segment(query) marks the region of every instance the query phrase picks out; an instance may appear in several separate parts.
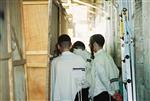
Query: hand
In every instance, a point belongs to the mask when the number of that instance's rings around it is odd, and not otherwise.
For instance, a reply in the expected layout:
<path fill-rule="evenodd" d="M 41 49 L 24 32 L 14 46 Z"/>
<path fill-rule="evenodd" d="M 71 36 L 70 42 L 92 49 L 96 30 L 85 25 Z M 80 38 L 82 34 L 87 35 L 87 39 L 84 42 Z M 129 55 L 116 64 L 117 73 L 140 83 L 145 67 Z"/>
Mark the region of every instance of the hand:
<path fill-rule="evenodd" d="M 113 98 L 117 101 L 123 101 L 123 97 L 122 96 L 119 92 L 115 92 L 115 95 L 114 93 Z"/>

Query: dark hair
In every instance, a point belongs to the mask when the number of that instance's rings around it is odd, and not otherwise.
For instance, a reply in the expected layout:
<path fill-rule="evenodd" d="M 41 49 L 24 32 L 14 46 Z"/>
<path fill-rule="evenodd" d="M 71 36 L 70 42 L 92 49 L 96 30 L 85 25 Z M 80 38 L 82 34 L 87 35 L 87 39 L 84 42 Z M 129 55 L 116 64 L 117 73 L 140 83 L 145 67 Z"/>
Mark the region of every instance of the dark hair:
<path fill-rule="evenodd" d="M 90 42 L 91 48 L 90 46 L 91 52 L 91 58 L 94 59 L 94 54 L 92 48 L 93 50 L 93 44 L 96 42 L 99 46 L 103 47 L 103 46 L 105 42 L 105 41 L 104 37 L 100 34 L 95 34 L 90 37 Z"/>
<path fill-rule="evenodd" d="M 62 34 L 62 35 L 58 37 L 58 45 L 60 45 L 60 47 L 65 48 L 66 47 L 70 47 L 71 43 L 71 38 L 66 34 Z"/>
<path fill-rule="evenodd" d="M 73 45 L 72 48 L 85 50 L 85 46 L 84 43 L 80 41 L 76 41 Z"/>
<path fill-rule="evenodd" d="M 103 46 L 105 42 L 105 41 L 104 37 L 100 34 L 94 34 L 94 35 L 90 37 L 90 44 L 93 45 L 95 41 L 99 46 L 103 47 Z"/>

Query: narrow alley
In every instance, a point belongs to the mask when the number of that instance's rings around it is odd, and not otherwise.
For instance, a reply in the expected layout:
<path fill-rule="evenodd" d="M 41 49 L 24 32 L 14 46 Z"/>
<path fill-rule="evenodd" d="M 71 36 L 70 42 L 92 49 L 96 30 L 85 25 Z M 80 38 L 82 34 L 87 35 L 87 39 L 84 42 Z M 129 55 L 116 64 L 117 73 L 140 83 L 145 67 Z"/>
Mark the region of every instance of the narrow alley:
<path fill-rule="evenodd" d="M 150 30 L 149 26 L 150 22 L 150 0 L 0 0 L 0 101 L 50 101 L 51 89 L 51 61 L 55 56 L 56 47 L 59 35 L 66 34 L 70 36 L 72 41 L 72 44 L 77 41 L 82 41 L 85 45 L 85 47 L 89 53 L 90 52 L 89 41 L 91 36 L 95 34 L 100 34 L 104 36 L 105 40 L 104 50 L 111 55 L 113 59 L 119 70 L 120 76 L 119 80 L 120 84 L 120 92 L 123 97 L 122 99 L 117 101 L 150 101 L 150 39 Z"/>

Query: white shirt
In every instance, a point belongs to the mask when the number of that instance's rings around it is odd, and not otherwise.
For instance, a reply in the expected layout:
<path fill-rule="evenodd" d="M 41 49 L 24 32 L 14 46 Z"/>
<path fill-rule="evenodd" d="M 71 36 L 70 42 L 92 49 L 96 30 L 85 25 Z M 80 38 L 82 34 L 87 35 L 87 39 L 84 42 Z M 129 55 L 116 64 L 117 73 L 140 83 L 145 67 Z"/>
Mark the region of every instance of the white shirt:
<path fill-rule="evenodd" d="M 91 54 L 86 50 L 78 49 L 74 49 L 73 53 L 74 53 L 80 56 L 85 60 L 86 64 L 86 69 L 85 74 L 86 72 L 86 78 L 85 76 L 86 80 L 84 84 L 83 87 L 84 88 L 86 88 L 90 86 L 91 78 L 91 62 L 90 62 L 86 60 L 91 59 L 90 56 L 91 58 Z"/>
<path fill-rule="evenodd" d="M 74 68 L 85 68 L 85 61 L 79 56 L 72 53 L 68 51 L 67 52 L 63 52 L 62 55 L 61 55 L 53 60 L 51 64 L 51 100 L 49 101 L 74 101 L 76 93 L 82 88 L 81 82 L 85 74 L 84 73 L 82 70 L 74 70 Z"/>
<path fill-rule="evenodd" d="M 110 80 L 113 78 L 118 78 L 119 76 L 119 71 L 116 66 L 112 58 L 108 54 L 107 55 L 103 49 L 99 50 L 95 55 L 95 57 L 93 61 L 92 62 L 92 68 L 91 72 L 92 76 L 92 81 L 91 86 L 89 92 L 90 96 L 93 97 L 103 92 L 104 91 L 108 91 L 108 93 L 112 95 L 114 94 L 116 90 L 119 90 L 119 82 L 110 83 Z"/>
<path fill-rule="evenodd" d="M 86 62 L 88 58 L 89 60 L 90 58 L 90 53 L 86 50 L 78 49 L 74 49 L 73 53 L 74 53 L 81 56 Z"/>

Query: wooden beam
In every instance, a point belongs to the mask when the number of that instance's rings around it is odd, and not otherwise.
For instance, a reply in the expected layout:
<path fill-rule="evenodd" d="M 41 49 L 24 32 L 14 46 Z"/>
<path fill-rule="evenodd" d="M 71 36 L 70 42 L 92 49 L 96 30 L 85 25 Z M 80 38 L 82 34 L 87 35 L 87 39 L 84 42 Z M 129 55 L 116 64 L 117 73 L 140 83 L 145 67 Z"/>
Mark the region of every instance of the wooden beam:
<path fill-rule="evenodd" d="M 12 53 L 8 53 L 8 54 L 4 56 L 6 57 L 1 57 L 3 55 L 0 55 L 0 60 L 0 61 L 4 61 L 10 59 L 12 57 Z"/>
<path fill-rule="evenodd" d="M 43 63 L 27 63 L 27 67 L 47 67 L 47 64 Z"/>
<path fill-rule="evenodd" d="M 12 50 L 11 46 L 12 48 L 11 43 L 11 25 L 10 21 L 11 23 L 10 18 L 10 9 L 13 9 L 10 7 L 11 3 L 10 5 L 10 0 L 6 0 L 6 20 L 7 34 L 7 43 L 8 53 L 11 53 L 12 51 Z M 8 61 L 8 69 L 9 73 L 8 71 L 9 83 L 9 91 L 10 101 L 14 101 L 14 81 L 13 83 L 14 79 L 13 70 L 12 62 L 12 58 L 9 58 Z"/>
<path fill-rule="evenodd" d="M 23 5 L 48 5 L 48 1 L 23 1 Z"/>
<path fill-rule="evenodd" d="M 48 55 L 48 52 L 46 51 L 26 51 L 26 55 Z"/>
<path fill-rule="evenodd" d="M 12 31 L 14 36 L 14 40 L 15 40 L 18 51 L 21 58 L 22 60 L 23 58 L 22 51 L 19 44 L 19 40 L 17 38 L 17 34 L 14 27 L 12 26 L 11 25 L 11 29 Z M 12 33 L 11 35 L 12 40 L 13 38 Z"/>
<path fill-rule="evenodd" d="M 26 63 L 26 59 L 22 59 L 24 60 L 17 60 L 13 61 L 13 66 L 17 66 L 24 65 Z"/>

